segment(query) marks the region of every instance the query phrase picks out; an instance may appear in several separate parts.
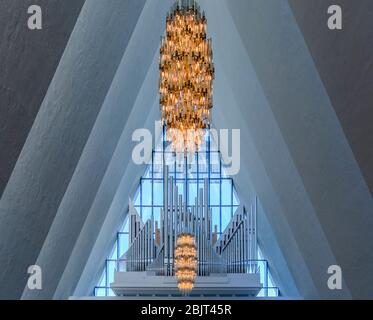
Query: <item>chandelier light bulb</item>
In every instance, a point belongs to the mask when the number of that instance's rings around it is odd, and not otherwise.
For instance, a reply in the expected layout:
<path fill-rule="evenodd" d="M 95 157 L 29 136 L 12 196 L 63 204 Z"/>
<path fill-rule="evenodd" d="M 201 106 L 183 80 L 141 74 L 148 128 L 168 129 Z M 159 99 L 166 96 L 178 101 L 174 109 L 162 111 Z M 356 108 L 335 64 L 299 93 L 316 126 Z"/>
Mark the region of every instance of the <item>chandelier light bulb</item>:
<path fill-rule="evenodd" d="M 214 66 L 212 60 L 212 41 L 206 37 L 207 19 L 194 2 L 188 5 L 176 5 L 173 11 L 166 18 L 166 35 L 161 41 L 159 69 L 160 73 L 159 87 L 162 122 L 166 127 L 166 135 L 174 151 L 179 152 L 185 151 L 194 152 L 199 149 L 204 140 L 205 132 L 210 126 L 210 110 L 213 105 L 212 97 L 214 73 Z"/>
<path fill-rule="evenodd" d="M 190 293 L 194 286 L 195 279 L 197 275 L 197 250 L 194 236 L 188 233 L 184 233 L 179 235 L 177 239 L 176 246 L 174 254 L 175 260 L 175 274 L 177 279 L 178 285 L 179 290 L 185 294 Z"/>

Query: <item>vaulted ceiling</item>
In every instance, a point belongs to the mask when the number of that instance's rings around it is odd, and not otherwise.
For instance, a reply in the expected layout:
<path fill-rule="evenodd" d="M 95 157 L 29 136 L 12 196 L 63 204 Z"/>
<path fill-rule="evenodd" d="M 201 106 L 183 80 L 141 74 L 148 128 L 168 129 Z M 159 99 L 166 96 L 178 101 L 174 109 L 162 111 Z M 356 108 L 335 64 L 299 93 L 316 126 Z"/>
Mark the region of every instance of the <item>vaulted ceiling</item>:
<path fill-rule="evenodd" d="M 145 168 L 132 163 L 132 132 L 143 127 L 153 130 L 155 120 L 159 119 L 157 89 L 159 40 L 164 31 L 164 18 L 173 1 L 134 0 L 38 1 L 45 13 L 43 31 L 29 31 L 19 20 L 25 18 L 29 1 L 1 1 L 0 84 L 0 165 L 1 169 L 0 232 L 0 298 L 66 298 L 72 295 L 88 295 L 97 281 L 102 263 L 112 246 L 115 233 L 126 211 L 128 200 Z M 213 40 L 215 67 L 213 123 L 216 128 L 239 128 L 241 132 L 241 170 L 234 179 L 243 202 L 249 202 L 256 194 L 259 199 L 259 240 L 264 256 L 269 262 L 272 274 L 284 295 L 309 298 L 373 298 L 373 236 L 371 232 L 373 225 L 373 168 L 372 91 L 372 30 L 368 12 L 373 12 L 371 0 L 337 1 L 344 9 L 344 31 L 331 31 L 326 27 L 327 7 L 336 1 L 280 0 L 201 0 L 200 4 L 206 12 L 209 33 Z M 43 271 L 43 291 L 29 291 L 26 287 L 28 265 L 39 264 Z M 327 267 L 333 264 L 341 265 L 345 284 L 340 292 L 327 289 Z"/>

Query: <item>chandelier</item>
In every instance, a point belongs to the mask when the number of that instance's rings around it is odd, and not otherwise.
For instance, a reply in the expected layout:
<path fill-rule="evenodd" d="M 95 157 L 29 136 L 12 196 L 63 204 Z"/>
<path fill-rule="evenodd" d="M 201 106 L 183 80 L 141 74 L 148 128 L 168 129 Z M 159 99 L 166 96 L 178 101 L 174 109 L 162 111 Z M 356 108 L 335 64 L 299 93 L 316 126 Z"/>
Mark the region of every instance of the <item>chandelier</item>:
<path fill-rule="evenodd" d="M 194 1 L 182 1 L 182 5 L 176 4 L 166 20 L 166 36 L 162 38 L 160 50 L 160 78 L 159 87 L 162 122 L 166 129 L 166 135 L 174 151 L 179 152 L 183 151 L 194 152 L 203 143 L 206 129 L 210 128 L 210 110 L 213 106 L 212 97 L 212 84 L 214 77 L 214 66 L 212 60 L 212 41 L 206 37 L 207 23 L 206 18 Z"/>
<path fill-rule="evenodd" d="M 175 260 L 175 268 L 178 285 L 179 290 L 184 293 L 187 294 L 193 289 L 194 285 L 195 278 L 197 274 L 197 251 L 194 236 L 188 233 L 182 233 L 178 237 L 174 254 Z"/>

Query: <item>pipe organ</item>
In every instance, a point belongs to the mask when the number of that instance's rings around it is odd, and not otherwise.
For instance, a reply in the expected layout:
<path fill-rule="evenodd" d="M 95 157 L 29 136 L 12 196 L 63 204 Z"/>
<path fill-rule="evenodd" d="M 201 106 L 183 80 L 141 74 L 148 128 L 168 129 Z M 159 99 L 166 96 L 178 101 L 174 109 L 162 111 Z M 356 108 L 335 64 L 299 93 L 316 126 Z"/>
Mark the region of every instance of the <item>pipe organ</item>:
<path fill-rule="evenodd" d="M 142 222 L 140 217 L 134 208 L 132 203 L 130 203 L 129 223 L 129 240 L 131 244 L 128 250 L 125 254 L 126 266 L 126 271 L 145 271 L 147 266 L 154 260 L 155 252 L 156 249 L 154 236 L 153 233 L 153 220 L 149 219 L 145 224 Z"/>
<path fill-rule="evenodd" d="M 213 249 L 212 241 L 213 237 L 212 232 L 212 214 L 208 204 L 208 179 L 204 179 L 204 188 L 200 189 L 194 205 L 187 209 L 186 201 L 183 202 L 183 196 L 179 194 L 178 188 L 172 176 L 168 176 L 168 168 L 165 166 L 164 175 L 164 203 L 161 212 L 161 237 L 162 251 L 159 256 L 159 261 L 154 264 L 155 270 L 161 274 L 168 275 L 174 275 L 174 252 L 178 235 L 184 233 L 193 234 L 197 244 L 198 266 L 198 275 L 203 276 L 212 273 L 222 272 L 224 268 L 224 261 L 216 253 Z"/>
<path fill-rule="evenodd" d="M 245 273 L 254 271 L 254 267 L 256 266 L 255 260 L 257 259 L 256 222 L 256 216 L 253 210 L 247 213 L 244 206 L 240 206 L 232 218 L 230 222 L 216 244 L 215 247 L 216 252 L 226 261 L 227 268 L 227 272 L 232 273 Z"/>
<path fill-rule="evenodd" d="M 202 186 L 199 190 L 193 206 L 188 206 L 180 192 L 173 176 L 169 175 L 168 167 L 164 165 L 163 176 L 163 207 L 161 211 L 159 224 L 151 219 L 143 223 L 132 202 L 130 202 L 129 215 L 129 249 L 120 260 L 119 268 L 128 272 L 145 272 L 160 276 L 175 276 L 174 253 L 177 239 L 180 234 L 193 234 L 196 244 L 198 261 L 197 276 L 202 277 L 213 274 L 248 273 L 256 273 L 253 263 L 257 256 L 256 239 L 256 220 L 253 208 L 248 214 L 242 205 L 237 210 L 223 233 L 218 237 L 217 226 L 212 227 L 212 211 L 208 204 L 209 190 L 209 180 L 205 179 Z"/>

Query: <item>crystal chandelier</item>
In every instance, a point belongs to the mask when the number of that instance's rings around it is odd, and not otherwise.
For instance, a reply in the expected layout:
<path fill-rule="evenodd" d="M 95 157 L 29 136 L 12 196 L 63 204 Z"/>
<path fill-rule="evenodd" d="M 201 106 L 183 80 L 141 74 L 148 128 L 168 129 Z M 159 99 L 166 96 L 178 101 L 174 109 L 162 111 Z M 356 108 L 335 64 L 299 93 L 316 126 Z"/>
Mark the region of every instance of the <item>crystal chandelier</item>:
<path fill-rule="evenodd" d="M 182 1 L 182 4 L 177 3 L 166 19 L 166 36 L 161 40 L 160 57 L 160 81 L 159 86 L 162 121 L 167 131 L 167 138 L 171 143 L 173 150 L 180 152 L 184 151 L 193 152 L 201 145 L 204 139 L 204 131 L 210 127 L 210 110 L 213 106 L 212 97 L 212 85 L 214 77 L 214 66 L 212 60 L 212 46 L 211 39 L 207 39 L 206 33 L 207 25 L 206 18 L 194 1 Z"/>
<path fill-rule="evenodd" d="M 179 290 L 184 293 L 187 294 L 193 289 L 194 285 L 195 278 L 197 274 L 197 251 L 194 236 L 188 233 L 183 233 L 179 235 L 176 243 L 175 254 L 174 252 L 175 262 L 175 268 L 178 285 Z"/>

